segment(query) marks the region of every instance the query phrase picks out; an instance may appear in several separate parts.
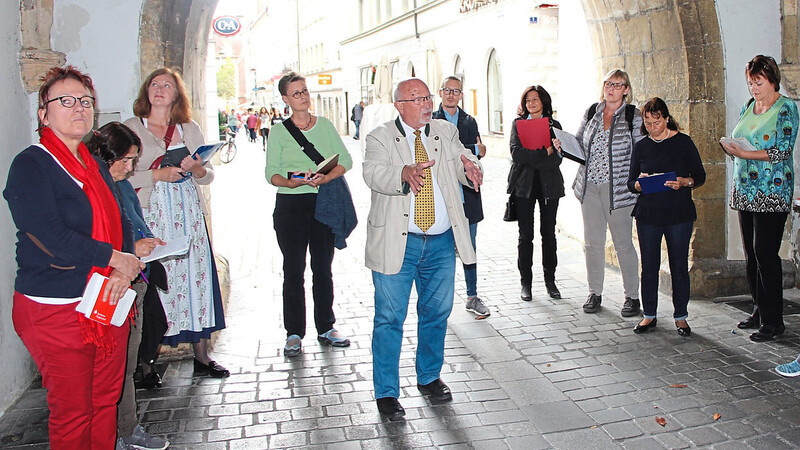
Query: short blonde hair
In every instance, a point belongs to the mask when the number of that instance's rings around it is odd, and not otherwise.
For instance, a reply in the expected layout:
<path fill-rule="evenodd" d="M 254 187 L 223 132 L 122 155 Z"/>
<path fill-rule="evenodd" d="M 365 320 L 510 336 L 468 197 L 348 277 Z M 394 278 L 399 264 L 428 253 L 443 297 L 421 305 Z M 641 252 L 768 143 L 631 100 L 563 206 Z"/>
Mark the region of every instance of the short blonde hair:
<path fill-rule="evenodd" d="M 629 105 L 632 101 L 633 93 L 632 88 L 628 74 L 624 71 L 620 69 L 615 69 L 608 72 L 604 77 L 601 84 L 600 97 L 600 101 L 604 101 L 604 86 L 605 82 L 613 78 L 618 78 L 624 80 L 625 85 L 629 88 L 628 94 L 624 96 L 625 98 L 625 102 Z"/>

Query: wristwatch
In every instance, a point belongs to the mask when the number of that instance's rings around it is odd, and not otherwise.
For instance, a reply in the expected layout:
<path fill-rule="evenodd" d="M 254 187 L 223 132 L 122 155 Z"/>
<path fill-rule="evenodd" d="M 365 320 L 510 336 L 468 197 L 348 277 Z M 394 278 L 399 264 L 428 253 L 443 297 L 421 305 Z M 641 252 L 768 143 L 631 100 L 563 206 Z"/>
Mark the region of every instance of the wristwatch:
<path fill-rule="evenodd" d="M 688 187 L 693 187 L 693 179 L 689 178 L 689 180 L 687 186 Z"/>

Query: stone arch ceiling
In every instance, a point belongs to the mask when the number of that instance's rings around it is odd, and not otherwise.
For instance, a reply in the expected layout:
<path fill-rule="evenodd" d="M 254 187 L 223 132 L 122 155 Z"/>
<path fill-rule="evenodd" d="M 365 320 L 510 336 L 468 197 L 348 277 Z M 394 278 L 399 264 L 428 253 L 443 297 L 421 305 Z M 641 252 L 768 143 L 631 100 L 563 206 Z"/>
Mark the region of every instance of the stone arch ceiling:
<path fill-rule="evenodd" d="M 205 63 L 207 55 L 207 42 L 213 16 L 219 0 L 145 0 L 142 7 L 140 33 L 140 68 L 142 80 L 154 70 L 163 67 L 177 67 L 182 70 L 184 81 L 190 94 L 196 118 L 203 117 L 205 113 Z"/>

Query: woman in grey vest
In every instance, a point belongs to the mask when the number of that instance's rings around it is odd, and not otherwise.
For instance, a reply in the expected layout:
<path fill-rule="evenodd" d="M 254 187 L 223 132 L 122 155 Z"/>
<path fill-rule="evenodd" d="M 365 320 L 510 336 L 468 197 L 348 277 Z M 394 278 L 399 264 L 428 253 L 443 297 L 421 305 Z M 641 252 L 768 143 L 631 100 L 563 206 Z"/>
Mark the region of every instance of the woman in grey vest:
<path fill-rule="evenodd" d="M 621 70 L 612 70 L 604 77 L 601 87 L 602 101 L 587 109 L 576 136 L 583 149 L 586 159 L 579 169 L 573 184 L 574 193 L 580 202 L 584 224 L 584 246 L 589 296 L 583 307 L 584 313 L 596 313 L 601 306 L 604 277 L 606 228 L 610 229 L 614 246 L 622 273 L 625 299 L 621 313 L 625 318 L 640 314 L 640 305 L 638 293 L 638 260 L 632 241 L 632 212 L 637 196 L 628 190 L 627 182 L 633 145 L 643 137 L 641 132 L 642 118 L 639 110 L 630 104 L 632 95 L 628 74 Z M 557 146 L 560 151 L 560 142 L 556 141 Z"/>

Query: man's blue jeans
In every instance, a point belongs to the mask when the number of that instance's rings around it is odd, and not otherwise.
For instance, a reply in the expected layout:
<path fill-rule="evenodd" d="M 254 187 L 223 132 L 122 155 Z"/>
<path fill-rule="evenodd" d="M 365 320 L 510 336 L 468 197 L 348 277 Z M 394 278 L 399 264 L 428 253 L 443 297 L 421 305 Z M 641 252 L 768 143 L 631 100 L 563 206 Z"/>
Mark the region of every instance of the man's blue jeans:
<path fill-rule="evenodd" d="M 359 139 L 360 135 L 360 126 L 361 120 L 354 120 L 355 128 L 355 132 L 354 137 L 357 139 Z"/>
<path fill-rule="evenodd" d="M 452 229 L 442 234 L 430 236 L 409 234 L 403 263 L 399 273 L 388 275 L 372 271 L 375 290 L 375 313 L 372 345 L 375 398 L 399 397 L 399 363 L 403 334 L 403 326 L 407 313 L 412 283 L 416 285 L 418 298 L 417 303 L 418 326 L 417 335 L 416 372 L 418 384 L 427 384 L 439 378 L 444 356 L 444 344 L 448 318 L 452 309 L 454 293 L 455 265 L 454 239 Z"/>
<path fill-rule="evenodd" d="M 466 285 L 466 292 L 468 297 L 472 297 L 477 296 L 477 264 L 463 264 L 464 273 Z M 474 250 L 476 250 L 476 245 L 477 223 L 469 224 L 471 241 Z"/>
<path fill-rule="evenodd" d="M 690 294 L 690 281 L 688 271 L 688 264 L 689 244 L 693 229 L 693 222 L 688 222 L 662 226 L 645 224 L 637 220 L 637 228 L 641 257 L 641 296 L 644 318 L 651 319 L 655 318 L 657 313 L 659 277 L 661 261 L 661 249 L 662 235 L 666 241 L 672 284 L 672 294 L 674 310 L 674 320 L 685 320 L 688 316 L 687 308 Z"/>

